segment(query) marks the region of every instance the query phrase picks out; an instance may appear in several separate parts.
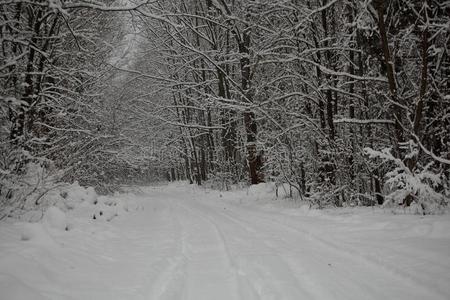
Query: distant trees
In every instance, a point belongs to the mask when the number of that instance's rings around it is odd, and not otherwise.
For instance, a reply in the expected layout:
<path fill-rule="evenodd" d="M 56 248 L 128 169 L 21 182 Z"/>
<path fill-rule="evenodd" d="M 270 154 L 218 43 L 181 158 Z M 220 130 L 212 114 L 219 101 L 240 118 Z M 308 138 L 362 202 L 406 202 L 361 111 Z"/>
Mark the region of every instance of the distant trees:
<path fill-rule="evenodd" d="M 404 162 L 412 175 L 425 168 L 443 179 L 436 189 L 448 194 L 449 124 L 448 111 L 449 73 L 448 22 L 449 5 L 440 1 L 334 1 L 330 0 L 252 1 L 158 1 L 144 8 L 163 17 L 157 20 L 151 16 L 142 23 L 145 37 L 160 51 L 159 57 L 167 66 L 161 69 L 171 78 L 158 84 L 173 98 L 168 107 L 173 113 L 162 117 L 179 135 L 179 159 L 174 171 L 194 181 L 221 177 L 241 181 L 244 169 L 250 183 L 271 180 L 287 182 L 302 195 L 322 205 L 361 205 L 383 204 L 388 193 L 385 176 L 394 166 L 390 160 L 370 159 L 365 148 L 380 150 L 392 147 L 392 155 Z M 408 193 L 402 201 L 406 206 L 419 197 L 417 191 Z"/>
<path fill-rule="evenodd" d="M 113 100 L 111 89 L 117 74 L 110 65 L 115 54 L 114 48 L 124 37 L 124 16 L 111 16 L 111 11 L 134 10 L 135 6 L 117 7 L 111 6 L 115 1 L 33 1 L 12 0 L 0 2 L 0 201 L 0 208 L 21 205 L 22 198 L 37 188 L 34 184 L 44 184 L 40 182 L 31 184 L 25 180 L 26 174 L 38 169 L 61 170 L 56 179 L 79 180 L 84 184 L 101 185 L 112 181 L 112 177 L 121 177 L 123 182 L 129 175 L 143 174 L 148 170 L 149 155 L 136 157 L 139 162 L 146 161 L 138 166 L 122 153 L 124 148 L 131 148 L 133 136 L 124 137 L 113 132 L 112 127 L 120 127 L 110 114 Z"/>

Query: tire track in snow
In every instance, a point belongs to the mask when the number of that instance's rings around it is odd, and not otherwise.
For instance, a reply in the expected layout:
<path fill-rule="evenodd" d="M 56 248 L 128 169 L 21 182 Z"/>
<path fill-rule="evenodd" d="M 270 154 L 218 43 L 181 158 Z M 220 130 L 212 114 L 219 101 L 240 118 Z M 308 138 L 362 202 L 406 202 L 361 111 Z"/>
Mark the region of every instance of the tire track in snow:
<path fill-rule="evenodd" d="M 238 269 L 236 262 L 232 255 L 224 234 L 222 230 L 218 226 L 211 218 L 194 211 L 191 209 L 184 206 L 180 205 L 183 209 L 187 210 L 192 214 L 194 214 L 199 217 L 203 219 L 209 223 L 214 227 L 220 238 L 222 244 L 227 256 L 229 265 L 232 267 L 235 278 L 236 285 L 238 289 L 238 293 L 239 299 L 244 299 L 248 300 L 257 299 L 262 299 L 260 294 L 258 292 L 249 281 L 245 278 L 239 278 L 243 275 Z"/>
<path fill-rule="evenodd" d="M 291 225 L 276 221 L 273 214 L 261 212 L 269 217 L 270 216 L 269 220 L 274 223 L 284 227 L 291 231 L 299 233 L 310 239 L 310 240 L 327 247 L 331 248 L 348 257 L 356 261 L 359 261 L 372 267 L 383 271 L 392 277 L 397 278 L 401 277 L 402 281 L 406 282 L 412 286 L 419 286 L 430 295 L 434 295 L 435 299 L 447 299 L 446 295 L 435 287 L 432 288 L 424 284 L 421 279 L 394 266 L 385 264 L 382 259 L 372 255 L 363 254 L 359 251 L 350 247 L 346 247 L 318 236 L 310 231 L 300 229 Z"/>
<path fill-rule="evenodd" d="M 434 291 L 427 286 L 393 271 L 394 266 L 387 267 L 379 264 L 365 255 L 309 231 L 311 225 L 302 220 L 298 222 L 281 214 L 237 208 L 224 210 L 220 202 L 191 199 L 184 194 L 178 195 L 170 191 L 158 196 L 159 199 L 170 198 L 173 205 L 173 217 L 180 218 L 180 236 L 184 236 L 186 243 L 186 273 L 182 276 L 185 281 L 184 299 L 197 299 L 192 296 L 197 294 L 188 293 L 194 283 L 198 286 L 198 279 L 192 279 L 190 270 L 196 269 L 195 262 L 196 258 L 192 259 L 192 243 L 196 244 L 195 234 L 202 234 L 203 227 L 215 227 L 216 235 L 210 229 L 206 230 L 204 238 L 220 243 L 220 238 L 224 250 L 229 251 L 222 254 L 229 259 L 229 264 L 234 270 L 236 284 L 239 290 L 238 296 L 242 299 L 319 299 L 375 299 L 388 298 L 393 295 L 403 295 L 402 299 L 447 299 L 438 291 Z M 296 297 L 281 289 L 284 284 L 279 282 L 281 275 L 288 277 L 289 271 L 297 279 L 298 287 L 311 291 L 311 296 Z M 168 285 L 165 290 L 170 291 L 176 287 Z M 272 259 L 275 253 L 279 258 Z M 255 251 L 255 247 L 262 248 Z M 193 255 L 199 257 L 201 253 Z M 302 225 L 306 228 L 297 228 Z"/>
<path fill-rule="evenodd" d="M 148 255 L 156 254 L 161 256 L 161 258 L 151 265 L 152 270 L 158 272 L 158 275 L 154 278 L 150 276 L 145 285 L 149 288 L 145 293 L 144 299 L 173 300 L 182 299 L 185 291 L 186 267 L 186 259 L 184 255 L 184 239 L 182 233 L 182 228 L 178 220 L 175 216 L 171 203 L 168 201 L 163 204 L 168 205 L 166 214 L 160 212 L 159 215 L 162 224 L 166 220 L 170 220 L 170 226 L 167 226 L 171 229 L 168 233 L 169 236 L 172 235 L 171 241 L 175 243 L 168 249 L 161 249 L 159 253 L 149 253 Z M 173 252 L 171 257 L 167 258 L 167 251 Z M 160 200 L 152 199 L 152 201 L 159 201 L 158 206 L 163 207 Z"/>
<path fill-rule="evenodd" d="M 244 280 L 246 285 L 251 287 L 252 294 L 249 294 L 248 286 L 246 290 L 241 289 L 241 299 L 324 299 L 325 295 L 308 277 L 303 277 L 301 281 L 298 280 L 286 261 L 278 254 L 278 250 L 267 242 L 267 236 L 263 236 L 247 224 L 216 209 L 203 205 L 193 199 L 190 204 L 197 204 L 197 209 L 203 213 L 198 216 L 208 219 L 215 227 L 222 237 L 223 242 L 228 249 L 228 254 L 232 264 L 237 271 L 240 280 Z M 235 225 L 227 229 L 236 240 L 236 236 L 242 235 L 242 229 L 247 232 L 250 236 L 254 236 L 253 240 L 258 243 L 258 249 L 252 249 L 246 253 L 242 254 L 242 249 L 250 241 L 246 237 L 239 239 L 239 245 L 234 254 L 231 253 L 224 230 L 219 227 L 224 226 L 230 227 L 231 223 Z M 220 218 L 226 221 L 218 222 Z"/>
<path fill-rule="evenodd" d="M 290 274 L 302 288 L 302 290 L 294 289 L 294 292 L 291 292 L 292 296 L 293 297 L 288 299 L 298 299 L 298 297 L 309 299 L 324 299 L 329 298 L 329 294 L 322 290 L 317 288 L 318 284 L 305 274 L 306 273 L 304 269 L 299 272 L 294 272 L 291 267 L 291 264 L 286 260 L 284 256 L 279 254 L 280 252 L 279 247 L 280 237 L 276 238 L 276 243 L 274 243 L 274 236 L 267 235 L 263 235 L 253 228 L 254 225 L 249 226 L 250 222 L 245 222 L 233 216 L 230 213 L 218 212 L 217 213 L 244 228 L 251 233 L 259 235 L 259 239 L 264 245 L 266 247 L 272 251 L 277 258 L 278 263 L 271 263 L 272 267 L 278 268 L 279 264 L 289 271 Z M 299 278 L 298 273 L 305 275 Z M 270 274 L 266 269 L 266 275 Z M 266 259 L 262 264 L 267 263 Z M 271 277 L 273 277 L 272 273 Z"/>
<path fill-rule="evenodd" d="M 323 238 L 319 237 L 308 231 L 280 222 L 275 219 L 273 214 L 259 211 L 256 213 L 247 209 L 245 212 L 246 219 L 250 216 L 258 219 L 256 223 L 261 224 L 265 224 L 270 228 L 276 228 L 276 226 L 280 226 L 295 234 L 300 234 L 307 239 L 306 240 L 315 244 L 318 248 L 327 249 L 331 249 L 342 258 L 352 261 L 357 264 L 362 264 L 369 268 L 377 270 L 384 274 L 384 277 L 393 279 L 391 282 L 401 282 L 411 287 L 414 286 L 420 286 L 425 296 L 421 297 L 416 295 L 414 299 L 424 299 L 423 297 L 430 299 L 447 299 L 445 295 L 440 291 L 431 289 L 430 287 L 425 285 L 417 278 L 415 278 L 391 266 L 380 264 L 380 261 L 373 260 L 352 249 L 338 245 Z M 285 240 L 286 248 L 295 247 L 296 244 L 289 240 Z M 234 209 L 234 214 L 233 218 L 238 215 Z M 372 289 L 372 286 L 366 286 L 367 289 Z M 250 224 L 246 220 L 245 223 Z M 279 215 L 283 217 L 287 216 Z"/>
<path fill-rule="evenodd" d="M 197 218 L 186 218 L 185 222 L 180 221 L 181 228 L 187 232 L 185 236 L 186 250 L 185 248 L 187 274 L 186 299 L 212 299 L 212 294 L 208 294 L 208 291 L 198 289 L 199 285 L 207 285 L 209 280 L 214 279 L 213 288 L 222 288 L 222 292 L 213 289 L 214 299 L 225 299 L 230 300 L 235 299 L 239 299 L 237 290 L 239 282 L 236 278 L 236 274 L 228 248 L 218 227 L 210 219 L 190 208 L 172 201 L 171 204 Z M 207 248 L 203 240 L 197 241 L 197 246 L 195 240 L 196 235 L 201 234 L 201 231 L 195 231 L 195 225 L 205 225 L 197 221 L 202 220 L 213 226 L 212 239 L 217 241 Z M 194 234 L 185 229 L 194 226 Z M 198 252 L 195 248 L 202 248 L 202 246 L 206 248 Z M 203 232 L 207 231 L 208 227 L 203 227 Z M 224 285 L 228 285 L 228 289 L 223 290 Z M 211 236 L 206 239 L 211 243 Z M 217 271 L 213 267 L 220 267 Z M 193 280 L 192 277 L 200 277 Z M 189 225 L 194 219 L 194 223 Z M 198 280 L 202 278 L 206 280 Z"/>

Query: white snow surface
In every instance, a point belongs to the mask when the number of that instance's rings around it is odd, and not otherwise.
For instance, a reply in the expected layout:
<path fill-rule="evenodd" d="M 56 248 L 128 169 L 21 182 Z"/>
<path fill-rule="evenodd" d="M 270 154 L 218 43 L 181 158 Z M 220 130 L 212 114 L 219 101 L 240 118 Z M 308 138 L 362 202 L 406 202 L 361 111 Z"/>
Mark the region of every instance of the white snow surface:
<path fill-rule="evenodd" d="M 399 215 L 383 209 L 363 208 L 330 209 L 318 211 L 286 199 L 274 199 L 273 185 L 264 184 L 241 190 L 221 192 L 179 183 L 146 188 L 106 197 L 95 197 L 92 190 L 86 191 L 88 197 L 77 202 L 73 197 L 84 193 L 69 193 L 70 205 L 51 206 L 38 223 L 27 223 L 9 220 L 0 223 L 0 299 L 190 299 L 194 300 L 271 299 L 450 299 L 450 218 L 448 214 L 436 216 Z"/>

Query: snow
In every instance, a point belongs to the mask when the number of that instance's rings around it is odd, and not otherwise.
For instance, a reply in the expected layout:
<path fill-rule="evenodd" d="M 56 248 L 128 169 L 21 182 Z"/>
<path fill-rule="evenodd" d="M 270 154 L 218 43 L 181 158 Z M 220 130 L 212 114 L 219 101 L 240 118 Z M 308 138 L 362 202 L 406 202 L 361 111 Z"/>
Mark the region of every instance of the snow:
<path fill-rule="evenodd" d="M 44 216 L 43 222 L 49 227 L 54 228 L 60 230 L 68 230 L 69 225 L 67 219 L 66 214 L 57 207 L 53 206 L 47 209 Z"/>
<path fill-rule="evenodd" d="M 223 192 L 182 184 L 137 188 L 110 196 L 97 196 L 92 189 L 87 190 L 76 184 L 69 187 L 61 202 L 71 198 L 70 206 L 56 204 L 49 207 L 38 222 L 30 223 L 7 220 L 0 223 L 0 299 L 246 299 L 450 299 L 450 218 L 448 214 L 428 216 L 405 214 L 393 214 L 390 210 L 379 208 L 351 208 L 314 210 L 301 203 L 275 196 L 275 185 L 263 184 L 244 189 Z"/>
<path fill-rule="evenodd" d="M 67 209 L 72 209 L 82 202 L 85 202 L 85 204 L 96 204 L 98 196 L 95 191 L 92 187 L 85 188 L 80 186 L 77 181 L 70 186 L 67 191 L 63 192 L 62 195 L 64 199 L 63 203 Z"/>
<path fill-rule="evenodd" d="M 21 227 L 21 240 L 24 241 L 32 241 L 34 245 L 35 244 L 40 244 L 46 246 L 52 245 L 51 246 L 55 245 L 55 242 L 49 234 L 47 230 L 42 223 L 23 223 Z"/>

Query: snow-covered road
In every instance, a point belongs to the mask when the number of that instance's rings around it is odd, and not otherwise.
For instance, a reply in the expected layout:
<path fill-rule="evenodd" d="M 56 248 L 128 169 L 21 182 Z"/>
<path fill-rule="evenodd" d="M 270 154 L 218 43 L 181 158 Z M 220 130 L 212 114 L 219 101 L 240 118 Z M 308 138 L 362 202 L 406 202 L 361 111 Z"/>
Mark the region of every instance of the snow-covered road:
<path fill-rule="evenodd" d="M 41 241 L 16 242 L 17 228 L 5 226 L 0 230 L 0 236 L 5 243 L 0 246 L 0 299 L 25 299 L 33 294 L 33 299 L 64 299 L 190 299 L 194 300 L 273 299 L 450 299 L 450 246 L 448 216 L 421 218 L 417 216 L 399 216 L 362 212 L 332 215 L 307 213 L 291 209 L 262 209 L 244 202 L 237 195 L 197 189 L 187 186 L 150 187 L 134 199 L 137 210 L 125 215 L 120 215 L 110 222 L 82 221 L 74 214 L 74 228 L 67 232 L 49 232 L 50 243 Z"/>

